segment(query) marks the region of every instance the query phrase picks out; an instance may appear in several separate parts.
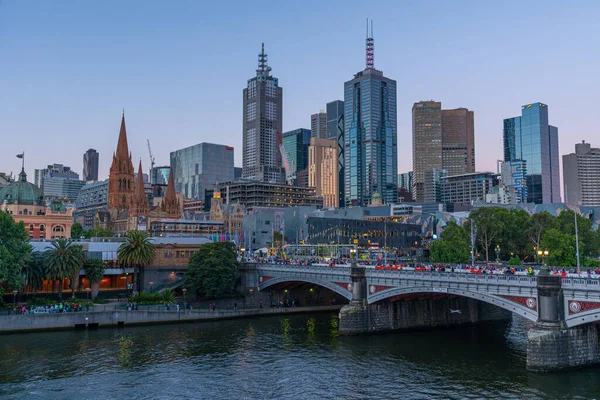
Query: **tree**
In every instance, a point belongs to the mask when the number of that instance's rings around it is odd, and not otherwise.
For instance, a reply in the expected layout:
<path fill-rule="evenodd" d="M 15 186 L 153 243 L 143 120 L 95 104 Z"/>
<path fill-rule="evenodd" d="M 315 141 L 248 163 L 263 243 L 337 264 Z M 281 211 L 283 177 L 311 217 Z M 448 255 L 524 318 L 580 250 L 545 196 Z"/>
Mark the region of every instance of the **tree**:
<path fill-rule="evenodd" d="M 454 222 L 450 221 L 440 236 L 440 239 L 435 240 L 430 247 L 430 259 L 432 262 L 449 263 L 466 263 L 469 261 L 470 253 L 470 241 L 469 236 L 464 227 L 460 226 Z"/>
<path fill-rule="evenodd" d="M 29 258 L 32 249 L 28 242 L 28 234 L 25 229 L 23 222 L 15 223 L 14 219 L 7 213 L 0 210 L 0 299 L 5 289 L 19 289 L 23 287 L 24 281 L 22 272 Z"/>
<path fill-rule="evenodd" d="M 24 268 L 25 284 L 31 287 L 34 292 L 40 291 L 39 290 L 42 286 L 44 278 L 47 276 L 46 269 L 44 263 L 44 255 L 37 251 L 31 253 L 29 258 L 26 263 Z"/>
<path fill-rule="evenodd" d="M 593 230 L 593 222 L 577 213 L 577 229 L 579 240 L 580 256 L 596 256 L 598 252 L 597 234 Z M 575 212 L 570 210 L 564 210 L 555 218 L 557 228 L 562 232 L 575 235 Z"/>
<path fill-rule="evenodd" d="M 521 260 L 520 259 L 517 255 L 513 255 L 509 260 L 507 263 L 507 265 L 512 266 L 521 266 L 522 264 Z"/>
<path fill-rule="evenodd" d="M 489 251 L 494 241 L 501 233 L 504 227 L 502 216 L 506 215 L 506 210 L 501 208 L 481 207 L 481 208 L 471 211 L 469 218 L 469 223 L 473 223 L 476 230 L 477 239 L 485 251 L 486 261 L 489 261 Z"/>
<path fill-rule="evenodd" d="M 537 250 L 541 247 L 541 242 L 543 234 L 549 229 L 553 228 L 555 225 L 555 218 L 549 213 L 544 211 L 532 215 L 525 227 L 525 233 Z"/>
<path fill-rule="evenodd" d="M 84 232 L 82 225 L 78 222 L 76 222 L 72 225 L 71 230 L 71 238 L 74 239 L 80 239 L 81 237 L 85 237 L 85 230 Z"/>
<path fill-rule="evenodd" d="M 120 263 L 134 267 L 134 276 L 135 290 L 140 291 L 141 287 L 140 270 L 154 260 L 156 250 L 150 241 L 149 235 L 146 231 L 130 230 L 125 235 L 126 241 L 122 244 L 120 246 L 117 252 L 118 259 Z"/>
<path fill-rule="evenodd" d="M 188 270 L 185 275 L 184 281 L 184 285 L 191 290 L 206 297 L 216 297 L 233 292 L 238 275 L 238 264 L 234 245 L 231 243 L 207 243 L 199 247 L 198 251 L 194 253 L 190 259 Z"/>
<path fill-rule="evenodd" d="M 60 238 L 51 242 L 44 254 L 44 262 L 49 278 L 54 280 L 58 280 L 59 301 L 62 301 L 62 284 L 65 277 L 70 279 L 72 288 L 76 288 L 76 284 L 78 280 L 79 273 L 83 266 L 85 258 L 82 246 L 76 244 L 68 239 Z M 73 289 L 72 297 L 75 297 L 75 290 Z"/>
<path fill-rule="evenodd" d="M 84 265 L 85 273 L 91 284 L 92 302 L 96 299 L 99 289 L 99 284 L 104 276 L 105 264 L 99 259 L 96 258 L 92 259 L 87 259 Z"/>
<path fill-rule="evenodd" d="M 503 223 L 502 231 L 501 233 L 495 242 L 495 244 L 500 246 L 504 255 L 508 258 L 511 253 L 525 257 L 531 253 L 530 249 L 529 240 L 525 232 L 525 227 L 531 217 L 527 211 L 520 209 L 510 209 L 500 213 L 496 216 L 502 219 Z"/>
<path fill-rule="evenodd" d="M 553 266 L 575 266 L 577 263 L 575 245 L 575 235 L 567 233 L 555 228 L 552 228 L 545 231 L 542 237 L 540 244 L 542 249 L 547 249 L 549 253 L 545 260 L 545 264 Z"/>
<path fill-rule="evenodd" d="M 112 237 L 113 235 L 111 231 L 107 229 L 105 229 L 101 227 L 97 227 L 87 231 L 84 231 L 84 236 L 88 239 L 90 239 L 94 237 Z"/>

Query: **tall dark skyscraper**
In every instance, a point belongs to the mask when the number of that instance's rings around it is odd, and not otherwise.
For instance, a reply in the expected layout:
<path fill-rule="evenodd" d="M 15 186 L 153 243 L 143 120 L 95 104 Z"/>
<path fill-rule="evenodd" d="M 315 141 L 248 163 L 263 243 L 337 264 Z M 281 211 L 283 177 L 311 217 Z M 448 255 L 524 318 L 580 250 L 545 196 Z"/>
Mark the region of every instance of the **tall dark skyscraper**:
<path fill-rule="evenodd" d="M 422 203 L 425 199 L 425 171 L 429 169 L 442 169 L 442 137 L 441 114 L 441 103 L 434 101 L 423 101 L 413 104 L 412 113 L 412 135 L 413 139 L 412 143 L 413 149 L 412 153 L 413 163 L 413 188 L 412 195 L 414 200 Z"/>
<path fill-rule="evenodd" d="M 284 174 L 282 164 L 282 159 L 278 144 L 277 132 L 282 133 L 282 89 L 279 85 L 278 79 L 270 75 L 271 68 L 268 64 L 263 42 L 255 77 L 247 80 L 247 87 L 243 91 L 243 178 L 264 182 L 284 184 Z"/>
<path fill-rule="evenodd" d="M 88 149 L 83 156 L 83 181 L 97 181 L 98 179 L 99 157 L 99 153 L 94 149 Z"/>
<path fill-rule="evenodd" d="M 344 181 L 346 206 L 354 205 L 359 206 L 368 205 L 375 194 L 379 194 L 385 203 L 395 203 L 397 199 L 397 131 L 396 98 L 396 82 L 383 76 L 383 72 L 374 68 L 374 43 L 371 26 L 371 35 L 367 31 L 366 48 L 366 68 L 356 74 L 353 79 L 344 84 L 345 110 L 344 139 L 345 145 L 344 152 L 345 176 Z"/>
<path fill-rule="evenodd" d="M 441 110 L 442 136 L 442 163 L 443 169 L 447 171 L 449 176 L 451 176 L 475 172 L 475 156 L 474 133 L 474 112 L 464 108 L 449 110 Z"/>
<path fill-rule="evenodd" d="M 339 207 L 345 207 L 344 196 L 345 196 L 344 181 L 344 145 L 344 102 L 340 100 L 330 102 L 326 104 L 327 125 L 327 138 L 331 140 L 337 140 L 338 146 L 338 181 L 339 193 L 338 197 L 339 201 Z"/>
<path fill-rule="evenodd" d="M 322 109 L 320 112 L 315 114 L 311 115 L 311 137 L 318 138 L 327 138 L 327 115 Z"/>
<path fill-rule="evenodd" d="M 527 202 L 539 204 L 556 203 L 561 202 L 560 193 L 558 139 L 558 128 L 550 125 L 548 121 L 548 106 L 539 102 L 522 106 L 522 116 L 504 119 L 504 161 L 525 161 L 527 173 L 526 177 L 527 187 Z"/>

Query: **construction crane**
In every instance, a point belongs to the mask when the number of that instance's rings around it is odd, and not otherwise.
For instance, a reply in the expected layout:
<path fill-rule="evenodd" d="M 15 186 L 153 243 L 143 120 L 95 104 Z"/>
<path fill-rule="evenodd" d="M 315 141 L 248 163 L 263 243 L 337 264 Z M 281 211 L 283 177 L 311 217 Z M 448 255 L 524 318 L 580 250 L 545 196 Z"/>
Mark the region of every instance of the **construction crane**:
<path fill-rule="evenodd" d="M 285 170 L 286 176 L 286 180 L 288 184 L 289 185 L 293 185 L 293 183 L 296 178 L 294 171 L 290 171 L 290 167 L 284 147 L 283 147 L 281 135 L 279 131 L 276 131 L 277 135 L 278 144 L 282 159 L 282 162 Z"/>
<path fill-rule="evenodd" d="M 150 177 L 151 183 L 155 183 L 153 181 L 152 175 L 153 177 L 153 171 L 155 163 L 155 159 L 152 153 L 149 139 L 147 139 L 147 143 L 149 154 L 151 165 L 150 173 Z"/>

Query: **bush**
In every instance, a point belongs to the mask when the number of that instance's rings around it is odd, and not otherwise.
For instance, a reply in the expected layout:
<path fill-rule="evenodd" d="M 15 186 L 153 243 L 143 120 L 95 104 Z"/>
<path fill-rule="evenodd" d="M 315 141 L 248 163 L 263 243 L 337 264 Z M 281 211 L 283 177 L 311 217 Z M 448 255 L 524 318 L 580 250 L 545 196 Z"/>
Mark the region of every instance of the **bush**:
<path fill-rule="evenodd" d="M 519 257 L 515 255 L 516 256 L 512 256 L 507 263 L 507 265 L 512 266 L 521 266 L 522 264 L 522 263 Z"/>
<path fill-rule="evenodd" d="M 109 300 L 107 299 L 95 298 L 97 299 L 93 301 L 93 303 L 98 304 L 108 304 L 109 302 Z"/>
<path fill-rule="evenodd" d="M 152 294 L 142 291 L 139 295 L 130 297 L 128 302 L 134 302 L 140 305 L 152 305 L 168 303 L 173 303 L 173 293 L 167 289 L 164 293 L 152 293 Z"/>

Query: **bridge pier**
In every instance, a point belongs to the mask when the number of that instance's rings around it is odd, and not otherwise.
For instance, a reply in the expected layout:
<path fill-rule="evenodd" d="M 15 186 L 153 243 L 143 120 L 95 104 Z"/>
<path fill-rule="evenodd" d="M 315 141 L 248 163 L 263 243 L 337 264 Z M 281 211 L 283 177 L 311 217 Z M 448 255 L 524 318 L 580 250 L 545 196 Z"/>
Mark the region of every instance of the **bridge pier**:
<path fill-rule="evenodd" d="M 564 300 L 560 276 L 538 275 L 537 283 L 539 308 L 537 322 L 528 332 L 527 359 L 527 369 L 531 371 L 546 371 L 561 370 L 595 364 L 600 362 L 600 348 L 598 340 L 599 331 L 596 324 L 589 324 L 568 328 L 565 323 L 564 306 Z"/>

